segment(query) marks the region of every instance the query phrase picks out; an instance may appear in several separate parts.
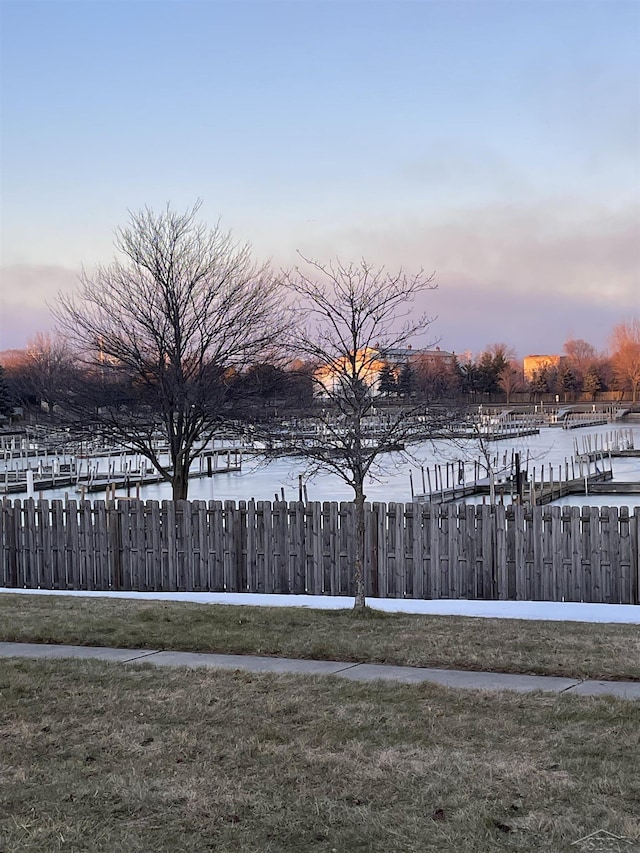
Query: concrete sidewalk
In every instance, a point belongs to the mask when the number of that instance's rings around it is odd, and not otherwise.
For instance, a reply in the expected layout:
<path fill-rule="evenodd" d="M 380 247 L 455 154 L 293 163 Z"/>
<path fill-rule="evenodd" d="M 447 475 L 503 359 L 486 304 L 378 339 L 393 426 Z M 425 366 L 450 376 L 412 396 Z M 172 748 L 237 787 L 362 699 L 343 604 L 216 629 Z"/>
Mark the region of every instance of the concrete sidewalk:
<path fill-rule="evenodd" d="M 252 656 L 213 654 L 156 650 L 0 642 L 0 658 L 65 659 L 93 659 L 125 664 L 151 664 L 157 666 L 203 667 L 246 671 L 256 673 L 332 675 L 355 681 L 367 681 L 382 680 L 416 684 L 426 682 L 459 689 L 529 692 L 534 691 L 583 695 L 609 695 L 621 698 L 640 700 L 640 682 L 582 680 L 570 678 L 423 668 L 417 667 Z"/>

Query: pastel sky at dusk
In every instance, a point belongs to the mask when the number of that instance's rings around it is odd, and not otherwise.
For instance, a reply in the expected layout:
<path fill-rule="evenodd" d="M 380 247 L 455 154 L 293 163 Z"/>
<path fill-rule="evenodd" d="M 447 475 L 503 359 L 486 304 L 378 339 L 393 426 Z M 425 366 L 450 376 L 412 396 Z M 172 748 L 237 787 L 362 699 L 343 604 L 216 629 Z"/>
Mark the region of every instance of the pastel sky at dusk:
<path fill-rule="evenodd" d="M 52 326 L 46 302 L 76 285 L 78 272 L 113 259 L 113 229 L 127 222 L 128 211 L 171 204 L 182 211 L 201 197 L 201 215 L 209 224 L 221 223 L 277 269 L 297 263 L 296 250 L 319 261 L 365 259 L 396 269 L 435 271 L 439 290 L 428 294 L 422 307 L 435 316 L 430 335 L 446 350 L 477 352 L 491 342 L 506 341 L 520 354 L 559 351 L 567 336 L 583 337 L 602 349 L 614 324 L 640 314 L 640 2 L 636 0 L 485 0 L 320 2 L 104 0 L 1 0 L 0 118 L 2 122 L 0 208 L 1 265 L 0 350 L 24 346 L 31 336 Z"/>

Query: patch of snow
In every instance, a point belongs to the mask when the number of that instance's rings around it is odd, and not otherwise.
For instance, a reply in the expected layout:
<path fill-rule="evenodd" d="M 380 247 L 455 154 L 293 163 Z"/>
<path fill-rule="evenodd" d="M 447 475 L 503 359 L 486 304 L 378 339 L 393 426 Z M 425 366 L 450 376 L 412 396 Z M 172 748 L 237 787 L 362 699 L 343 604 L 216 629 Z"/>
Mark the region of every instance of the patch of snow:
<path fill-rule="evenodd" d="M 640 624 L 640 606 L 592 603 L 524 601 L 436 600 L 376 599 L 368 598 L 367 603 L 371 608 L 392 613 L 537 620 Z M 344 596 L 321 596 L 236 593 L 162 592 L 142 592 L 125 591 L 121 592 L 46 590 L 0 588 L 0 594 L 10 593 L 152 600 L 269 607 L 299 607 L 328 610 L 349 609 L 353 606 L 353 598 Z"/>

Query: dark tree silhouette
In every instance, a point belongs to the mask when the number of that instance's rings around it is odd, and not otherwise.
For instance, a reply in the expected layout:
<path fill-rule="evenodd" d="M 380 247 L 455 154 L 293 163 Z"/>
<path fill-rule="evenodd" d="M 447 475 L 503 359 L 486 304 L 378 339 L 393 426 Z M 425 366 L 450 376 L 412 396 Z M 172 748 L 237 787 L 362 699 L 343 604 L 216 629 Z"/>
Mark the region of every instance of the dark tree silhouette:
<path fill-rule="evenodd" d="M 83 274 L 78 295 L 59 297 L 55 312 L 60 326 L 73 347 L 81 354 L 92 382 L 76 389 L 69 406 L 78 424 L 102 433 L 147 457 L 164 479 L 172 484 L 174 500 L 187 498 L 189 469 L 192 461 L 230 415 L 228 396 L 238 371 L 253 361 L 269 360 L 270 351 L 282 341 L 286 324 L 281 288 L 266 266 L 258 266 L 252 261 L 249 245 L 239 245 L 217 226 L 211 229 L 195 220 L 200 203 L 181 215 L 168 207 L 158 214 L 148 209 L 132 215 L 129 226 L 116 232 L 115 246 L 123 258 L 91 275 Z M 157 435 L 164 437 L 168 448 L 168 463 L 158 450 Z"/>
<path fill-rule="evenodd" d="M 293 431 L 280 440 L 275 453 L 306 458 L 310 471 L 324 469 L 336 474 L 353 489 L 356 521 L 356 541 L 353 577 L 356 608 L 365 605 L 364 534 L 365 477 L 383 471 L 389 449 L 425 438 L 429 430 L 428 418 L 417 420 L 405 406 L 390 409 L 372 423 L 375 401 L 373 389 L 390 351 L 404 346 L 409 339 L 426 331 L 431 322 L 428 317 L 415 311 L 416 300 L 435 287 L 432 277 L 420 273 L 410 276 L 401 271 L 391 274 L 366 262 L 345 264 L 339 261 L 326 265 L 304 258 L 306 272 L 298 268 L 285 275 L 285 283 L 294 297 L 300 323 L 292 345 L 292 350 L 314 363 L 312 380 L 323 409 L 316 414 L 323 428 L 317 441 Z"/>

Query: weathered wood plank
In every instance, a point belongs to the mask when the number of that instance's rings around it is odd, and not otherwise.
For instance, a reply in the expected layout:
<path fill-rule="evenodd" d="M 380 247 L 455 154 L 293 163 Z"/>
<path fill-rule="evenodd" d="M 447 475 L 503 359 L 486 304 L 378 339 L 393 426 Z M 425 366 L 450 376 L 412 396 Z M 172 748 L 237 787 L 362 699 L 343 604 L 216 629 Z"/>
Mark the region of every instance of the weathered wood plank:
<path fill-rule="evenodd" d="M 49 504 L 48 500 L 38 500 L 37 508 L 38 528 L 38 548 L 39 584 L 42 589 L 51 589 L 51 578 L 52 574 L 51 557 L 51 534 Z"/>
<path fill-rule="evenodd" d="M 375 552 L 373 558 L 377 561 L 376 574 L 376 591 L 375 596 L 384 598 L 389 596 L 388 568 L 389 568 L 386 530 L 387 514 L 387 509 L 384 503 L 374 503 L 376 514 L 375 519 L 376 523 Z"/>
<path fill-rule="evenodd" d="M 498 599 L 504 600 L 508 599 L 509 593 L 507 554 L 506 511 L 503 505 L 498 504 L 494 508 L 493 516 L 495 525 L 495 557 L 496 567 L 495 572 L 497 587 L 497 595 Z"/>
<path fill-rule="evenodd" d="M 78 521 L 77 504 L 75 500 L 68 500 L 65 505 L 66 519 L 65 553 L 66 575 L 66 582 L 65 587 L 71 590 L 80 589 L 79 560 Z"/>
<path fill-rule="evenodd" d="M 629 509 L 626 507 L 620 507 L 618 520 L 619 528 L 619 554 L 618 558 L 619 574 L 619 583 L 620 603 L 629 604 L 633 603 L 633 595 L 631 583 L 631 551 L 630 522 Z"/>
<path fill-rule="evenodd" d="M 311 547 L 313 566 L 313 581 L 309 588 L 310 594 L 319 595 L 324 591 L 323 582 L 322 512 L 322 504 L 319 502 L 315 502 L 307 506 L 307 511 L 311 513 L 312 535 L 312 547 Z"/>
<path fill-rule="evenodd" d="M 24 527 L 23 537 L 24 559 L 24 586 L 28 588 L 37 587 L 38 583 L 37 558 L 37 553 L 35 537 L 36 533 L 36 521 L 35 503 L 32 497 L 24 502 L 22 523 Z"/>
<path fill-rule="evenodd" d="M 145 506 L 145 589 L 157 591 L 164 591 L 160 512 L 160 503 L 156 500 L 148 500 Z"/>
<path fill-rule="evenodd" d="M 640 507 L 636 507 L 630 522 L 631 562 L 630 570 L 632 587 L 632 592 L 631 596 L 633 604 L 640 604 Z"/>

